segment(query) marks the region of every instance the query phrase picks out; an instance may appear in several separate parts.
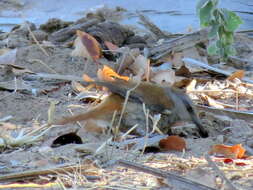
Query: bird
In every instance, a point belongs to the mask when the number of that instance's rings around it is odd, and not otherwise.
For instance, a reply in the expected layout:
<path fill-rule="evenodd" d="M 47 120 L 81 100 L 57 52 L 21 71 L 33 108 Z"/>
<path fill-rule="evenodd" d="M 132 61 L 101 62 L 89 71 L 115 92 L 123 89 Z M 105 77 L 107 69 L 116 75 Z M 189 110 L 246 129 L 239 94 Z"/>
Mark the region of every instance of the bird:
<path fill-rule="evenodd" d="M 128 98 L 129 102 L 140 104 L 144 103 L 148 109 L 155 112 L 167 115 L 169 124 L 174 123 L 177 121 L 191 121 L 195 124 L 198 129 L 200 136 L 205 138 L 208 137 L 208 132 L 202 124 L 198 116 L 197 115 L 192 102 L 188 95 L 181 90 L 174 87 L 164 86 L 157 84 L 149 82 L 141 81 L 143 82 L 127 81 L 118 79 L 111 81 L 94 81 L 88 82 L 94 84 L 108 88 L 111 92 L 113 94 L 104 101 L 99 106 L 99 104 L 89 111 L 85 113 L 75 116 L 71 116 L 58 121 L 58 124 L 64 124 L 87 119 L 92 116 L 97 118 L 107 114 L 113 113 L 113 110 L 121 110 L 126 96 L 127 92 L 129 92 L 129 96 Z"/>

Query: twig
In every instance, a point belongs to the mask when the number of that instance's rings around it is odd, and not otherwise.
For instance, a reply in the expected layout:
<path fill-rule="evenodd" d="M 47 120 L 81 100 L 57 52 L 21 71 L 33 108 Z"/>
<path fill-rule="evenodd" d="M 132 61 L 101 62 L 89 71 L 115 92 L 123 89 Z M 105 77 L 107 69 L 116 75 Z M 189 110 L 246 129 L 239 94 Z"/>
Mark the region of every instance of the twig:
<path fill-rule="evenodd" d="M 7 115 L 9 116 L 6 116 L 2 118 L 0 118 L 0 122 L 5 122 L 13 118 L 13 116 L 11 115 Z"/>
<path fill-rule="evenodd" d="M 84 83 L 82 77 L 78 77 L 73 75 L 65 75 L 57 74 L 41 73 L 37 73 L 35 74 L 30 74 L 26 75 L 26 78 L 34 79 L 35 78 L 40 79 L 38 78 L 49 79 L 57 80 L 70 81 L 76 81 Z"/>
<path fill-rule="evenodd" d="M 232 118 L 233 119 L 239 119 L 248 120 L 252 120 L 253 116 L 253 113 L 248 111 L 241 111 L 237 110 L 239 111 L 233 109 L 229 109 L 223 108 L 225 109 L 220 109 L 212 107 L 205 106 L 201 105 L 195 105 L 199 111 L 209 112 L 213 113 L 217 115 L 228 116 Z"/>
<path fill-rule="evenodd" d="M 42 51 L 46 56 L 50 56 L 49 55 L 47 52 L 40 44 L 31 30 L 30 26 L 27 24 L 26 25 L 31 36 L 35 42 Z"/>
<path fill-rule="evenodd" d="M 74 171 L 72 170 L 76 168 L 81 166 L 74 164 L 64 164 L 54 167 L 50 167 L 42 169 L 26 171 L 9 174 L 3 175 L 0 176 L 0 181 L 13 180 L 18 180 L 21 178 L 33 177 L 37 177 L 39 175 L 44 175 L 57 173 L 61 173 L 64 171 Z M 100 177 L 94 176 L 86 176 L 86 178 L 92 180 L 96 180 L 100 179 Z M 85 166 L 84 168 L 80 168 L 83 170 L 85 170 Z"/>
<path fill-rule="evenodd" d="M 230 76 L 232 73 L 233 72 L 226 71 L 222 69 L 216 68 L 207 64 L 191 58 L 183 58 L 182 61 L 183 61 L 190 64 L 199 66 L 215 72 L 220 73 L 226 76 Z M 242 80 L 243 81 L 251 83 L 253 83 L 253 80 L 248 79 L 250 78 L 243 77 Z"/>
<path fill-rule="evenodd" d="M 144 26 L 155 35 L 157 39 L 166 38 L 168 38 L 168 34 L 167 36 L 163 31 L 152 22 L 151 22 L 149 18 L 139 12 L 137 12 L 141 21 L 141 24 Z"/>
<path fill-rule="evenodd" d="M 156 176 L 165 178 L 170 182 L 171 186 L 174 186 L 180 189 L 195 190 L 216 190 L 216 189 L 206 186 L 196 182 L 190 180 L 185 178 L 178 175 L 167 172 L 162 171 L 158 169 L 146 166 L 136 163 L 124 160 L 118 160 L 118 162 L 117 163 L 125 167 L 130 168 L 147 173 L 151 174 Z"/>
<path fill-rule="evenodd" d="M 50 67 L 45 63 L 41 60 L 37 59 L 32 59 L 29 61 L 33 62 L 37 62 L 43 65 L 44 66 L 53 73 L 56 74 L 58 74 L 55 70 Z"/>
<path fill-rule="evenodd" d="M 143 104 L 143 111 L 145 116 L 146 126 L 146 133 L 144 137 L 144 143 L 141 154 L 139 155 L 143 155 L 145 151 L 147 144 L 149 136 L 149 130 L 148 132 L 149 128 L 149 109 L 146 109 L 146 107 L 144 103 Z"/>
<path fill-rule="evenodd" d="M 224 174 L 211 159 L 209 155 L 207 154 L 206 153 L 205 158 L 207 161 L 209 165 L 222 179 L 223 180 L 224 180 L 229 187 L 230 190 L 238 190 L 232 183 Z"/>

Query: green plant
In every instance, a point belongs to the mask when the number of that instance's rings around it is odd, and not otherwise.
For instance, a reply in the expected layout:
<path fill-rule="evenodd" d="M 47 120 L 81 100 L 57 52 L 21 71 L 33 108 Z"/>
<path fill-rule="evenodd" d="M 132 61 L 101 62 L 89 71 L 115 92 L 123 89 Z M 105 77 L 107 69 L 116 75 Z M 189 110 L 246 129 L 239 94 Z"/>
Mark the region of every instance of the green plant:
<path fill-rule="evenodd" d="M 197 4 L 197 11 L 200 21 L 201 27 L 210 27 L 210 30 L 208 34 L 209 44 L 207 50 L 209 55 L 217 55 L 225 61 L 228 57 L 228 56 L 235 55 L 237 50 L 232 46 L 234 42 L 234 35 L 235 31 L 243 22 L 240 17 L 233 12 L 227 9 L 223 8 L 217 8 L 219 0 L 200 0 Z"/>

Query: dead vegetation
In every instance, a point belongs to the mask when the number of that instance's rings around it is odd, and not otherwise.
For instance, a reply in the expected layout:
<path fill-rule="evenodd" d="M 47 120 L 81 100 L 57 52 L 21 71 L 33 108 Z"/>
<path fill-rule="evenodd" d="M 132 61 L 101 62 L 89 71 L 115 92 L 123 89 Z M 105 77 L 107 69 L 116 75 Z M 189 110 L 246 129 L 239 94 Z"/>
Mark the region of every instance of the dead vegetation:
<path fill-rule="evenodd" d="M 249 31 L 236 32 L 235 48 L 239 54 L 235 57 L 230 57 L 226 63 L 221 63 L 217 57 L 206 55 L 207 31 L 203 30 L 182 34 L 171 34 L 160 30 L 143 15 L 139 15 L 142 23 L 146 28 L 146 32 L 134 26 L 125 26 L 111 21 L 111 15 L 120 16 L 122 9 L 110 10 L 106 9 L 91 13 L 73 24 L 54 19 L 37 29 L 33 23 L 25 23 L 14 28 L 11 32 L 0 34 L 0 144 L 1 151 L 0 160 L 1 175 L 0 180 L 2 189 L 14 188 L 77 189 L 196 189 L 253 189 L 252 169 L 253 165 L 252 158 L 252 105 L 253 87 L 252 70 L 253 42 Z M 184 89 L 193 101 L 202 124 L 208 130 L 209 138 L 199 138 L 197 129 L 193 122 L 185 121 L 169 126 L 172 109 L 164 113 L 150 109 L 148 102 L 136 101 L 136 90 L 143 81 L 164 87 L 171 86 Z M 95 83 L 96 80 L 109 82 L 118 81 L 133 81 L 134 85 L 117 93 L 108 87 L 114 94 L 104 87 Z M 182 108 L 174 106 L 180 114 Z M 157 99 L 162 97 L 157 93 Z M 59 119 L 64 122 L 56 123 Z M 153 94 L 152 90 L 146 94 Z M 77 117 L 79 113 L 83 118 Z"/>

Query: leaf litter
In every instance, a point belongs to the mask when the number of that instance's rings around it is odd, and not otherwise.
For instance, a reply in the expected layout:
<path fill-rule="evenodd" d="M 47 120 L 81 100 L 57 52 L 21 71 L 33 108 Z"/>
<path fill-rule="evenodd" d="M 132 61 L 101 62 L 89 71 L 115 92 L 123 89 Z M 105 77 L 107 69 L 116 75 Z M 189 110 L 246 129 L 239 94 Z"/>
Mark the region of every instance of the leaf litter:
<path fill-rule="evenodd" d="M 20 183 L 12 183 L 21 181 L 28 186 L 31 182 L 33 187 L 37 185 L 47 188 L 44 184 L 51 184 L 51 187 L 70 188 L 97 188 L 104 189 L 111 188 L 115 189 L 168 188 L 172 185 L 167 178 L 154 175 L 147 172 L 141 173 L 136 169 L 129 169 L 116 163 L 118 159 L 129 160 L 149 167 L 156 168 L 160 171 L 182 176 L 185 180 L 172 188 L 178 189 L 183 183 L 196 182 L 197 189 L 205 188 L 200 184 L 213 188 L 222 188 L 229 189 L 231 182 L 238 189 L 252 189 L 252 135 L 252 89 L 252 71 L 247 70 L 247 62 L 239 68 L 231 67 L 231 63 L 219 64 L 216 59 L 208 56 L 206 51 L 201 47 L 206 46 L 204 37 L 194 43 L 194 33 L 183 36 L 193 44 L 184 48 L 184 43 L 179 43 L 178 49 L 171 51 L 158 50 L 162 45 L 172 42 L 165 38 L 157 44 L 146 30 L 146 37 L 139 36 L 141 30 L 135 25 L 135 32 L 139 30 L 138 35 L 125 26 L 102 21 L 103 9 L 92 21 L 98 25 L 97 32 L 94 26 L 91 30 L 86 17 L 84 17 L 82 28 L 78 22 L 47 34 L 55 39 L 50 42 L 33 41 L 24 35 L 32 32 L 35 39 L 42 39 L 39 30 L 32 27 L 18 27 L 5 36 L 11 41 L 13 50 L 7 50 L 2 46 L 3 53 L 0 57 L 0 89 L 0 116 L 1 134 L 0 143 L 1 153 L 0 160 L 1 175 L 0 179 L 1 183 L 0 188 L 7 188 L 10 184 L 17 188 Z M 140 111 L 145 119 L 144 122 L 134 123 L 132 119 L 125 117 L 125 113 L 111 113 L 108 120 L 94 118 L 77 123 L 51 127 L 49 124 L 55 119 L 64 117 L 70 113 L 77 114 L 93 108 L 110 95 L 104 89 L 91 87 L 87 89 L 87 82 L 98 79 L 106 81 L 117 80 L 151 81 L 163 85 L 170 85 L 184 88 L 196 105 L 205 107 L 207 111 L 198 110 L 201 120 L 208 129 L 210 138 L 196 138 L 196 133 L 194 125 L 186 122 L 181 122 L 171 127 L 172 134 L 180 136 L 169 136 L 163 133 L 159 126 L 162 118 L 141 106 Z M 253 41 L 245 34 L 236 33 L 237 37 L 235 46 L 239 52 L 237 59 L 248 60 L 252 59 Z M 67 144 L 57 147 L 52 147 L 52 142 L 58 137 L 73 133 L 82 139 L 83 144 Z M 219 168 L 214 167 L 203 156 L 209 153 L 214 154 L 211 158 Z M 127 98 L 122 100 L 122 104 L 132 108 L 131 112 L 136 109 Z M 153 50 L 148 56 L 143 53 L 141 48 L 136 51 L 137 47 L 144 47 Z M 65 35 L 66 41 L 57 42 L 58 34 Z M 121 31 L 121 35 L 116 35 L 113 30 L 108 30 L 108 26 L 114 26 L 116 31 Z M 244 115 L 248 115 L 245 120 L 235 117 L 233 113 Z M 144 131 L 143 135 L 132 133 L 138 128 Z M 250 50 L 246 52 L 240 49 L 241 43 Z M 104 26 L 107 36 L 99 33 Z M 129 127 L 123 130 L 122 123 L 127 123 Z M 148 152 L 153 146 L 158 153 Z M 69 40 L 74 42 L 75 49 L 69 44 Z M 41 64 L 32 62 L 38 59 Z M 214 110 L 222 110 L 219 114 Z M 118 11 L 112 9 L 112 14 Z M 173 38 L 179 41 L 183 38 Z M 161 57 L 157 61 L 154 57 Z M 151 130 L 147 129 L 151 125 Z M 217 172 L 220 177 L 216 177 Z"/>

